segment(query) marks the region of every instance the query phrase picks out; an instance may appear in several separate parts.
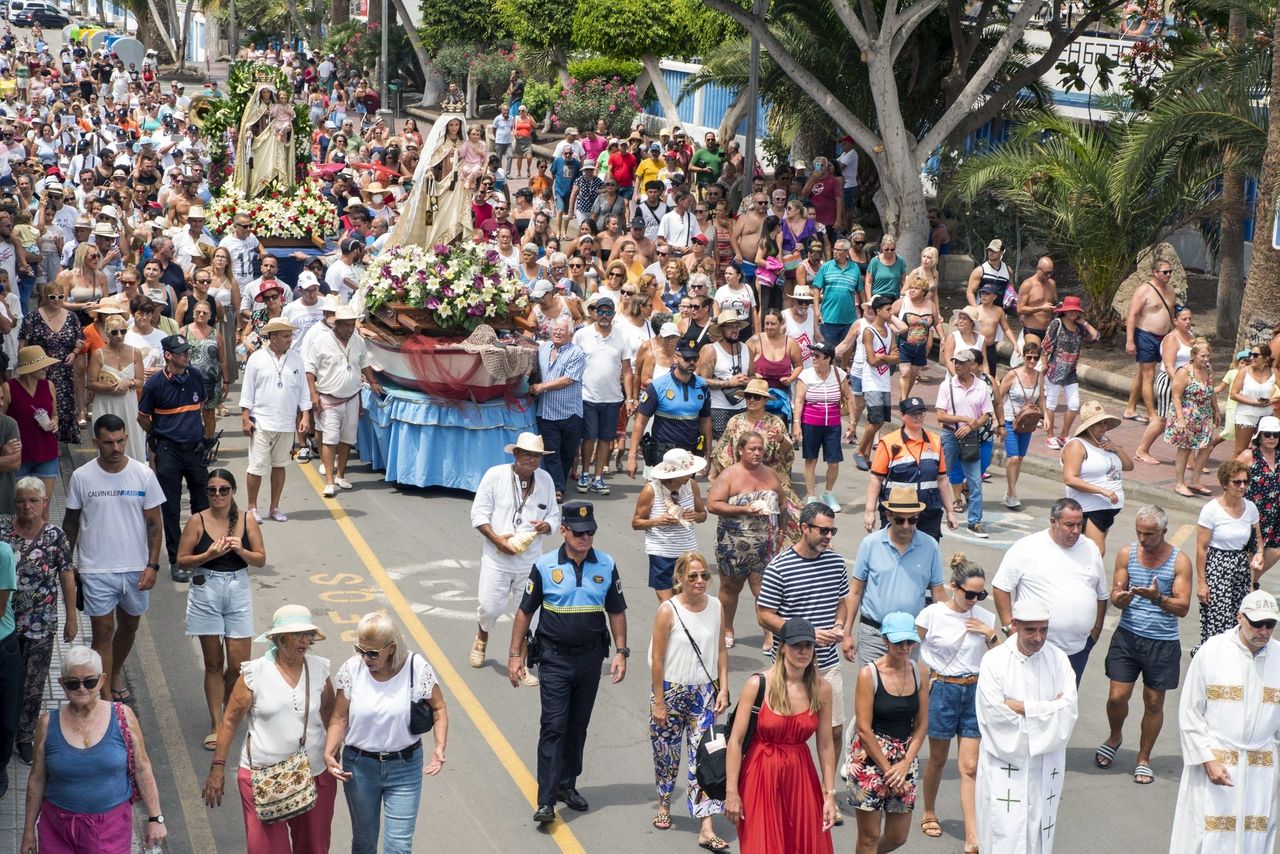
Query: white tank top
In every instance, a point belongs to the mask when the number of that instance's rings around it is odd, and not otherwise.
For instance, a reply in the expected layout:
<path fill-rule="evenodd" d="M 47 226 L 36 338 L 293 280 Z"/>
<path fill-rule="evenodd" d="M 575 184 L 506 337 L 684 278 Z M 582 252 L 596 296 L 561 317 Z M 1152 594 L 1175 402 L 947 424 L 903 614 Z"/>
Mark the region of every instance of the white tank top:
<path fill-rule="evenodd" d="M 1252 377 L 1251 372 L 1246 369 L 1244 375 L 1240 392 L 1242 396 L 1257 399 L 1269 400 L 1275 385 L 1274 374 L 1269 374 L 1264 382 L 1259 382 Z M 1242 404 L 1238 406 L 1249 410 L 1249 414 L 1259 410 L 1268 409 L 1261 414 L 1269 414 L 1269 407 Z"/>
<path fill-rule="evenodd" d="M 746 344 L 738 341 L 736 355 L 726 351 L 720 343 L 710 344 L 716 357 L 713 373 L 713 379 L 724 380 L 745 372 L 748 366 L 750 357 Z M 735 410 L 745 410 L 745 401 L 741 394 L 741 389 L 730 390 L 736 397 L 736 403 L 732 403 L 726 398 L 724 389 L 711 389 L 710 401 L 712 408 Z"/>
<path fill-rule="evenodd" d="M 811 308 L 807 314 L 805 322 L 795 321 L 790 310 L 784 311 L 783 315 L 785 327 L 785 334 L 797 342 L 801 351 L 803 362 L 803 367 L 811 367 L 812 361 L 809 346 L 814 342 L 816 325 L 816 314 Z M 832 345 L 840 343 L 834 341 Z"/>
<path fill-rule="evenodd" d="M 682 685 L 704 685 L 709 682 L 708 673 L 714 677 L 718 672 L 719 639 L 721 630 L 721 604 L 715 596 L 707 596 L 706 607 L 700 612 L 693 612 L 678 604 L 675 599 L 667 601 L 674 610 L 671 632 L 668 637 L 664 666 L 664 681 Z M 701 655 L 701 663 L 690 642 L 690 634 L 696 643 Z M 650 668 L 653 662 L 653 649 L 651 640 L 648 655 Z"/>
<path fill-rule="evenodd" d="M 1124 504 L 1124 493 L 1122 479 L 1122 465 L 1119 456 L 1113 452 L 1104 451 L 1085 441 L 1074 437 L 1067 444 L 1078 442 L 1085 448 L 1085 458 L 1081 461 L 1080 478 L 1089 484 L 1115 492 L 1119 500 L 1118 504 L 1113 504 L 1104 496 L 1093 493 L 1080 492 L 1068 486 L 1065 494 L 1079 503 L 1084 512 L 1122 508 Z"/>

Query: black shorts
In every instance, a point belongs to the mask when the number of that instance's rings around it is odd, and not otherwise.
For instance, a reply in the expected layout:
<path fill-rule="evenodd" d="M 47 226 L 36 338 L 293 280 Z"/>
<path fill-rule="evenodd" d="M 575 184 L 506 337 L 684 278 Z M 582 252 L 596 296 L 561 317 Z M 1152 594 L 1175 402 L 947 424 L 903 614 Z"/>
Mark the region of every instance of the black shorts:
<path fill-rule="evenodd" d="M 1105 673 L 1109 680 L 1127 684 L 1135 683 L 1141 674 L 1145 688 L 1162 691 L 1175 689 L 1179 685 L 1181 649 L 1179 640 L 1157 640 L 1140 636 L 1122 627 L 1116 627 L 1105 661 Z"/>
<path fill-rule="evenodd" d="M 1083 513 L 1084 519 L 1091 524 L 1105 535 L 1113 524 L 1121 509 L 1117 508 L 1115 509 L 1104 509 L 1087 511 Z"/>

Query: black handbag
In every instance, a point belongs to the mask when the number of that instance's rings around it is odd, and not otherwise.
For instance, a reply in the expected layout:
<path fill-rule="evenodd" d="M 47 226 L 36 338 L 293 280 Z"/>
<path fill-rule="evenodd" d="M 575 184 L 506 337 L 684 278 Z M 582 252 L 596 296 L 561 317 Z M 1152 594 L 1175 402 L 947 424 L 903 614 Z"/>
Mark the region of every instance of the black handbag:
<path fill-rule="evenodd" d="M 714 724 L 702 732 L 696 754 L 696 778 L 702 791 L 708 797 L 715 800 L 724 800 L 727 789 L 727 744 L 736 716 L 742 709 L 742 697 L 738 705 L 731 713 L 725 725 Z M 764 675 L 760 672 L 758 689 L 750 710 L 750 717 L 742 742 L 742 754 L 744 758 L 753 738 L 760 709 L 763 701 L 765 684 Z M 708 749 L 708 743 L 718 736 L 723 746 L 715 750 Z"/>
<path fill-rule="evenodd" d="M 980 430 L 972 429 L 964 436 L 955 436 L 955 429 L 952 427 L 951 431 L 958 445 L 958 451 L 959 459 L 965 463 L 980 460 L 980 447 L 983 440 Z M 954 404 L 954 378 L 950 378 L 950 382 L 952 393 L 950 400 L 952 415 L 957 414 Z"/>
<path fill-rule="evenodd" d="M 434 711 L 429 704 L 429 697 L 415 701 L 411 700 L 414 687 L 413 666 L 416 655 L 411 655 L 410 662 L 410 681 L 409 685 L 411 701 L 410 708 L 409 730 L 411 734 L 420 735 L 430 731 L 434 724 Z"/>

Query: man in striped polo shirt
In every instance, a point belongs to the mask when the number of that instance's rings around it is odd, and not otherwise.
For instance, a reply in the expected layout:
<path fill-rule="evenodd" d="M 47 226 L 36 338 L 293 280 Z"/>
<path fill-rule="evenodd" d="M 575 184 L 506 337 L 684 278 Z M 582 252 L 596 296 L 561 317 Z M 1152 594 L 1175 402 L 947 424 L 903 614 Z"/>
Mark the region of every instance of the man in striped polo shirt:
<path fill-rule="evenodd" d="M 845 638 L 844 629 L 850 586 L 844 558 L 829 548 L 836 531 L 833 512 L 826 504 L 812 500 L 800 513 L 800 538 L 794 545 L 776 555 L 764 569 L 757 601 L 757 617 L 759 624 L 776 639 L 771 654 L 776 654 L 782 625 L 790 618 L 802 617 L 813 625 L 816 631 L 816 660 L 820 675 L 830 683 L 832 690 L 832 726 L 834 743 L 840 745 L 845 718 L 842 676 L 840 670 L 840 650 Z"/>

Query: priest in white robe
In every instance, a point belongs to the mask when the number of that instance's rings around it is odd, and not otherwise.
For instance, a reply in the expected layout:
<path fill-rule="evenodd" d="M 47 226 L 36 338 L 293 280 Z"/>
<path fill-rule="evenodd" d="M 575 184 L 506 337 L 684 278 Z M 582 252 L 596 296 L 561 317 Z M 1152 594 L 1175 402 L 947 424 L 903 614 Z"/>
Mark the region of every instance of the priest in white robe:
<path fill-rule="evenodd" d="M 1253 591 L 1240 604 L 1236 627 L 1206 640 L 1193 659 L 1182 690 L 1179 717 L 1184 765 L 1170 846 L 1170 854 L 1265 854 L 1274 850 L 1276 835 L 1277 770 L 1280 766 L 1280 645 L 1272 638 L 1280 613 L 1275 597 L 1265 591 Z"/>
<path fill-rule="evenodd" d="M 1077 718 L 1077 695 L 1073 670 L 1065 653 L 1047 642 L 1051 614 L 1042 603 L 1024 599 L 1013 605 L 1013 633 L 1005 643 L 986 654 L 982 661 L 977 686 L 976 709 L 981 735 L 976 798 L 980 851 L 1002 854 L 1047 854 L 1052 851 L 1065 774 L 1066 748 Z"/>

